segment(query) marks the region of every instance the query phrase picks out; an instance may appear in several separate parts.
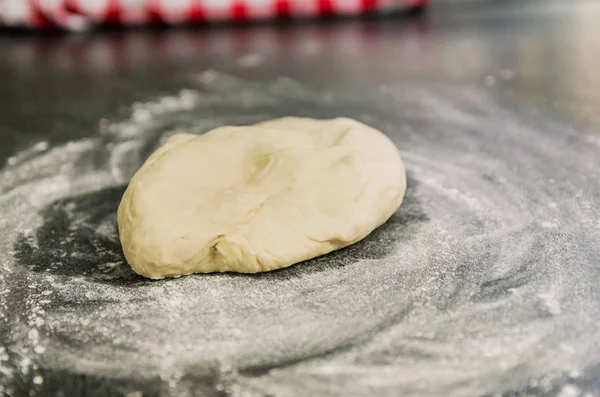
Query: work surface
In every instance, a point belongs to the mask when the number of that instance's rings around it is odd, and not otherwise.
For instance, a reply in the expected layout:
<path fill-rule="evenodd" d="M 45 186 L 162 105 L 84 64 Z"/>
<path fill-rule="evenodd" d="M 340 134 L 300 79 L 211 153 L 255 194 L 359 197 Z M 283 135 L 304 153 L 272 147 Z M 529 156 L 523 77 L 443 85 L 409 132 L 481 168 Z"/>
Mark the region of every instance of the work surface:
<path fill-rule="evenodd" d="M 600 90 L 600 7 L 590 3 L 501 3 L 487 9 L 478 3 L 445 6 L 425 18 L 276 27 L 267 25 L 235 29 L 109 32 L 78 36 L 0 36 L 0 388 L 5 394 L 46 396 L 51 395 L 297 396 L 304 395 L 475 396 L 517 393 L 571 396 L 600 394 Z M 154 282 L 134 275 L 123 260 L 116 229 L 116 209 L 128 179 L 157 145 L 174 132 L 201 132 L 225 124 L 244 124 L 284 115 L 321 117 L 350 116 L 383 130 L 399 148 L 408 172 L 408 195 L 397 214 L 365 240 L 347 249 L 283 270 L 259 275 L 200 275 Z"/>

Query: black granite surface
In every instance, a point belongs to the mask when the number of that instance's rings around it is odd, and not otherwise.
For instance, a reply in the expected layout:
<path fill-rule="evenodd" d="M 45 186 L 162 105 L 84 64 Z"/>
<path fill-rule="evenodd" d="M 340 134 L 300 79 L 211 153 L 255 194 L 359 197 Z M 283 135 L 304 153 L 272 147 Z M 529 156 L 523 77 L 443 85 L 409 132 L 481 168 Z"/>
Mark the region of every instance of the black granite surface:
<path fill-rule="evenodd" d="M 287 395 L 600 395 L 600 298 L 597 288 L 600 276 L 600 6 L 597 2 L 478 2 L 435 6 L 425 15 L 379 20 L 162 30 L 107 31 L 70 35 L 47 33 L 40 36 L 0 32 L 0 288 L 0 393 L 18 396 Z M 114 227 L 114 214 L 128 177 L 161 139 L 178 129 L 197 133 L 224 123 L 242 124 L 288 114 L 318 117 L 351 116 L 381 128 L 398 146 L 408 169 L 409 188 L 404 205 L 388 223 L 356 246 L 292 268 L 251 278 L 229 275 L 188 277 L 173 281 L 150 282 L 133 274 L 124 264 Z M 178 94 L 183 88 L 201 96 L 193 105 L 164 112 L 147 125 L 133 119 L 134 106 Z M 186 296 L 198 294 L 176 308 L 162 310 L 169 296 Z M 57 193 L 50 188 L 52 175 L 64 175 L 67 181 L 56 179 Z M 172 330 L 155 317 L 173 316 Z M 43 291 L 52 291 L 46 304 Z"/>

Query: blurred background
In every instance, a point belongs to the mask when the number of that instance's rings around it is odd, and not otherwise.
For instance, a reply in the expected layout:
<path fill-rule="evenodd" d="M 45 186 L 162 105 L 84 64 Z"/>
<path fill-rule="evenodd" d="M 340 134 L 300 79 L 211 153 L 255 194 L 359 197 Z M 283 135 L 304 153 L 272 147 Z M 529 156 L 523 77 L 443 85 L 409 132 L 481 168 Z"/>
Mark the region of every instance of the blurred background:
<path fill-rule="evenodd" d="M 445 84 L 472 84 L 496 89 L 511 96 L 511 103 L 547 107 L 566 119 L 580 124 L 598 126 L 600 122 L 596 109 L 600 103 L 600 78 L 597 70 L 600 60 L 598 49 L 600 6 L 594 1 L 531 0 L 527 1 L 461 0 L 267 0 L 219 1 L 101 0 L 0 0 L 0 19 L 5 25 L 0 31 L 0 100 L 3 121 L 0 132 L 10 144 L 0 145 L 0 162 L 6 159 L 9 147 L 23 136 L 10 130 L 26 118 L 30 135 L 40 133 L 52 140 L 54 136 L 43 117 L 30 118 L 33 113 L 59 112 L 69 118 L 69 126 L 88 123 L 103 113 L 129 103 L 144 93 L 165 89 L 193 71 L 212 68 L 254 76 L 262 80 L 283 74 L 317 85 L 349 84 L 368 87 L 398 81 L 421 82 L 426 85 Z M 61 139 L 76 138 L 82 130 L 62 128 Z M 64 121 L 54 120 L 57 129 Z M 83 109 L 80 99 L 83 95 L 86 105 Z M 34 91 L 35 101 L 28 99 Z"/>

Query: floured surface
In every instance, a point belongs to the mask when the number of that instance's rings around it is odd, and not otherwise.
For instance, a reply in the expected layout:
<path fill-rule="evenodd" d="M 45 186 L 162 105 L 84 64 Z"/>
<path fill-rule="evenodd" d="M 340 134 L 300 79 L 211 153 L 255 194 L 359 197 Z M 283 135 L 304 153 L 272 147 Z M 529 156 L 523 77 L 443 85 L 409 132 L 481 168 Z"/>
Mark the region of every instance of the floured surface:
<path fill-rule="evenodd" d="M 69 388 L 63 379 L 89 373 L 88 385 L 108 384 L 98 378 L 118 379 L 102 391 L 118 395 L 139 391 L 178 395 L 366 395 L 481 395 L 513 390 L 578 394 L 596 387 L 591 380 L 600 374 L 600 271 L 600 202 L 600 147 L 589 143 L 592 134 L 572 129 L 545 116 L 514 113 L 493 100 L 484 88 L 460 89 L 442 86 L 427 91 L 411 85 L 386 87 L 370 92 L 320 92 L 283 78 L 264 86 L 208 71 L 195 78 L 205 91 L 188 90 L 147 104 L 136 104 L 128 121 L 104 124 L 98 137 L 53 148 L 40 145 L 14 157 L 0 173 L 0 368 L 6 375 L 0 383 L 7 390 Z M 145 158 L 166 137 L 182 131 L 199 133 L 224 124 L 245 124 L 293 113 L 299 116 L 325 117 L 350 116 L 381 129 L 401 148 L 408 175 L 407 195 L 400 210 L 388 223 L 356 245 L 299 266 L 256 276 L 222 274 L 153 282 L 134 275 L 123 261 L 116 230 L 116 208 L 127 181 Z"/>

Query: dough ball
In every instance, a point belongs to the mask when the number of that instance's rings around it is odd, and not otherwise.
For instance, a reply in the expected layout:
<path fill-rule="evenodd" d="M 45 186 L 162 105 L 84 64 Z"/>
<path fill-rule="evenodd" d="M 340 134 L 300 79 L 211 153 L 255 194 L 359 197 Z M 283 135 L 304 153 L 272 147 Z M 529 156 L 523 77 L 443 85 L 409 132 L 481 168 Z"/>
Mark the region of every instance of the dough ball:
<path fill-rule="evenodd" d="M 286 117 L 249 126 L 218 128 L 202 135 L 178 134 L 171 137 L 151 155 L 131 180 L 118 209 L 118 228 L 125 256 L 134 271 L 149 278 L 160 278 L 194 273 L 225 272 L 256 273 L 286 267 L 349 245 L 362 239 L 388 219 L 400 207 L 406 188 L 405 172 L 398 151 L 392 142 L 380 132 L 359 122 L 346 118 L 326 120 Z"/>

